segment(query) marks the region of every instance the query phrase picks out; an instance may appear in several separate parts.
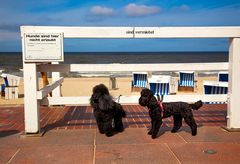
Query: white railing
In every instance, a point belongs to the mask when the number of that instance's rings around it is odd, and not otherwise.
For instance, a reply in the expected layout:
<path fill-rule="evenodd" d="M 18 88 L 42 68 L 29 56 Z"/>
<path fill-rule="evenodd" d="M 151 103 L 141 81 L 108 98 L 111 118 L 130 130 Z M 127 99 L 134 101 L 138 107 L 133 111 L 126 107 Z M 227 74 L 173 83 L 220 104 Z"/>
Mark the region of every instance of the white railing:
<path fill-rule="evenodd" d="M 40 129 L 39 116 L 39 109 L 40 103 L 45 104 L 57 105 L 68 104 L 89 104 L 89 97 L 60 97 L 59 85 L 64 81 L 59 77 L 59 73 L 55 73 L 53 79 L 58 79 L 58 80 L 39 90 L 38 83 L 37 72 L 43 71 L 48 72 L 54 72 L 95 71 L 137 71 L 178 71 L 182 70 L 205 71 L 228 70 L 229 74 L 228 110 L 227 123 L 227 128 L 240 128 L 240 109 L 238 104 L 240 89 L 240 78 L 239 74 L 240 66 L 240 27 L 60 27 L 22 26 L 21 31 L 23 52 L 24 78 L 24 88 L 25 100 L 24 98 L 25 130 L 26 133 L 39 133 Z M 188 64 L 184 63 L 168 64 L 54 64 L 56 65 L 33 62 L 26 62 L 24 58 L 26 54 L 24 36 L 30 33 L 62 33 L 65 38 L 230 38 L 229 55 L 229 63 L 202 63 Z M 201 99 L 204 101 L 208 101 L 212 100 L 217 101 L 226 101 L 226 95 L 169 95 L 164 98 L 165 101 L 193 101 Z M 121 103 L 137 103 L 137 101 L 139 96 L 123 96 L 121 99 Z M 47 94 L 53 90 L 53 97 L 46 97 Z"/>
<path fill-rule="evenodd" d="M 53 64 L 55 65 L 49 64 L 43 64 L 37 66 L 37 72 L 79 72 L 77 71 L 85 72 L 104 72 L 102 71 L 111 72 L 115 72 L 119 71 L 123 72 L 125 71 L 129 72 L 129 70 L 134 71 L 146 71 L 150 72 L 157 71 L 175 71 L 186 70 L 203 71 L 207 71 L 228 70 L 228 63 L 173 63 L 171 64 Z M 53 97 L 48 97 L 38 96 L 38 100 L 41 100 L 40 104 L 45 105 L 62 105 L 66 104 L 70 105 L 89 105 L 90 95 L 83 96 L 79 97 L 61 97 L 60 94 L 56 95 L 53 94 Z M 178 101 L 183 101 L 194 102 L 201 99 L 206 102 L 216 101 L 221 102 L 227 102 L 227 95 L 193 95 L 166 95 L 164 99 L 165 102 Z M 137 104 L 139 96 L 122 95 L 119 103 L 128 104 Z M 50 86 L 48 86 L 38 91 L 38 95 L 44 91 L 46 92 L 45 96 L 54 89 L 50 90 Z M 54 82 L 52 85 L 57 86 Z M 56 79 L 60 77 L 55 77 Z M 58 83 L 59 85 L 62 83 Z"/>
<path fill-rule="evenodd" d="M 181 63 L 161 64 L 60 64 L 52 65 L 48 64 L 38 65 L 36 69 L 40 72 L 46 71 L 49 72 L 79 72 L 77 71 L 86 72 L 92 72 L 90 71 L 97 72 L 104 72 L 102 71 L 110 72 L 114 72 L 119 71 L 123 72 L 124 71 L 128 72 L 130 71 L 134 72 L 141 71 L 179 71 L 183 70 L 190 71 L 213 71 L 228 70 L 228 63 L 224 62 L 219 62 L 221 63 Z"/>

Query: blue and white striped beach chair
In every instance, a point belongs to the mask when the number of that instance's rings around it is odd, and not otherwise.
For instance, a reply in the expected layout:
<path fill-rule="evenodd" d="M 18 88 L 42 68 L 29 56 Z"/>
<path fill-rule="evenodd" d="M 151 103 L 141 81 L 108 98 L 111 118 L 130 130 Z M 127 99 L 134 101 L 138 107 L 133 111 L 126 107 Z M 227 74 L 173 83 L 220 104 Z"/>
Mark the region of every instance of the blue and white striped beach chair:
<path fill-rule="evenodd" d="M 204 90 L 204 94 L 228 94 L 228 82 L 224 82 L 212 81 L 205 81 L 203 82 Z M 222 104 L 227 102 L 225 101 L 223 102 L 205 102 L 208 104 Z"/>
<path fill-rule="evenodd" d="M 226 71 L 220 71 L 218 74 L 218 80 L 221 82 L 228 82 L 228 72 Z"/>
<path fill-rule="evenodd" d="M 150 85 L 150 89 L 154 94 L 155 95 L 162 95 L 160 96 L 164 95 L 168 95 L 169 93 L 169 83 L 158 83 L 150 82 L 149 85 Z"/>
<path fill-rule="evenodd" d="M 147 80 L 147 72 L 133 72 L 132 74 L 133 78 L 132 83 L 132 89 L 133 87 L 146 88 L 148 83 Z"/>
<path fill-rule="evenodd" d="M 161 98 L 162 101 L 164 95 L 168 95 L 172 92 L 174 92 L 174 88 L 173 87 L 171 92 L 171 77 L 169 76 L 155 76 L 157 77 L 153 77 L 148 79 L 149 83 L 150 89 L 154 94 L 156 96 L 160 96 Z"/>
<path fill-rule="evenodd" d="M 193 89 L 194 91 L 196 87 L 196 76 L 194 72 L 195 71 L 180 71 L 179 74 L 179 86 L 182 87 L 192 87 Z"/>

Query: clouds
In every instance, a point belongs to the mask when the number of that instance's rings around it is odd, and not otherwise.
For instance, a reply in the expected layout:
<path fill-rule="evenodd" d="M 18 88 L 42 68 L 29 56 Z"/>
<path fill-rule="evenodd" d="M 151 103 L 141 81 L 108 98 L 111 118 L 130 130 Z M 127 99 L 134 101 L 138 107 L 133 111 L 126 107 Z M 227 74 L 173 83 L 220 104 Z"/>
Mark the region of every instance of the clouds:
<path fill-rule="evenodd" d="M 129 4 L 125 7 L 124 8 L 125 13 L 129 16 L 131 17 L 135 17 L 144 16 L 152 15 L 160 13 L 161 10 L 160 7 L 154 6 L 139 5 L 132 3 Z"/>
<path fill-rule="evenodd" d="M 89 10 L 87 15 L 86 13 L 85 20 L 86 20 L 90 22 L 97 22 L 105 20 L 112 17 L 117 18 L 128 17 L 126 18 L 139 17 L 144 17 L 148 16 L 155 15 L 159 14 L 161 12 L 161 8 L 157 6 L 138 5 L 134 3 L 131 3 L 116 9 L 110 7 L 102 6 L 92 6 Z"/>
<path fill-rule="evenodd" d="M 90 7 L 85 16 L 85 20 L 90 23 L 95 23 L 93 22 L 100 24 L 98 23 L 106 21 L 105 22 L 110 19 L 113 21 L 115 20 L 113 19 L 123 19 L 140 17 L 144 17 L 158 14 L 159 12 L 160 14 L 160 7 L 154 6 L 139 5 L 132 3 L 131 3 L 124 6 L 116 8 L 114 8 L 106 6 L 102 6 L 98 5 Z"/>
<path fill-rule="evenodd" d="M 115 9 L 111 7 L 101 6 L 99 5 L 90 7 L 90 8 L 87 15 L 86 13 L 86 20 L 95 21 L 101 21 L 111 17 L 118 18 L 124 17 L 129 18 L 133 18 L 146 17 L 164 14 L 165 13 L 174 12 L 183 12 L 190 11 L 190 6 L 184 4 L 178 5 L 180 6 L 175 6 L 168 10 L 164 10 L 164 13 L 163 11 L 161 6 L 153 5 L 142 5 L 134 3 L 130 3 Z"/>
<path fill-rule="evenodd" d="M 90 9 L 90 13 L 93 15 L 102 16 L 113 16 L 114 14 L 114 10 L 111 8 L 104 7 L 100 6 L 94 6 Z"/>
<path fill-rule="evenodd" d="M 180 6 L 179 9 L 183 11 L 187 11 L 190 10 L 190 7 L 187 5 L 184 4 Z"/>
<path fill-rule="evenodd" d="M 85 20 L 91 22 L 97 22 L 105 20 L 106 18 L 113 17 L 115 14 L 115 12 L 113 8 L 111 8 L 103 6 L 93 6 L 93 8 L 92 6 L 88 12 L 90 12 L 86 15 L 85 16 Z"/>
<path fill-rule="evenodd" d="M 37 4 L 34 0 L 23 1 L 15 0 L 8 1 L 4 0 L 0 7 L 0 34 L 0 52 L 3 48 L 3 42 L 10 47 L 12 45 L 21 45 L 19 27 L 20 25 L 55 26 L 128 26 L 133 27 L 138 26 L 143 27 L 154 26 L 158 27 L 165 26 L 221 26 L 240 25 L 240 3 L 235 1 L 223 0 L 214 0 L 210 1 L 208 0 L 197 1 L 191 0 L 187 1 L 165 0 L 142 0 L 138 1 L 122 0 L 95 0 L 91 1 L 67 0 L 52 1 L 48 0 L 43 0 Z M 130 49 L 128 44 L 124 44 L 127 40 L 120 41 L 125 46 L 118 46 L 125 50 Z M 82 46 L 91 51 L 92 47 L 87 44 Z M 151 49 L 153 50 L 158 50 L 159 44 L 157 47 Z M 80 49 L 76 46 L 76 51 Z M 14 46 L 11 50 L 15 50 Z M 99 41 L 96 41 L 97 46 Z M 110 46 L 107 43 L 106 46 Z M 76 41 L 71 41 L 71 43 Z"/>

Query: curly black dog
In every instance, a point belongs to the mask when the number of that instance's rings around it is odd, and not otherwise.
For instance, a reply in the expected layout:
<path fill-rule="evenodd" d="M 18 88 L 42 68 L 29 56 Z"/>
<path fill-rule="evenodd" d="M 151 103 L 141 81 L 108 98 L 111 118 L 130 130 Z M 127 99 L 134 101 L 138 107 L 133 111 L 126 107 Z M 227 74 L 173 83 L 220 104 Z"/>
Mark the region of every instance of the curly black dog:
<path fill-rule="evenodd" d="M 178 131 L 182 125 L 182 119 L 184 118 L 185 122 L 190 126 L 192 133 L 194 137 L 197 133 L 197 126 L 193 116 L 192 109 L 194 110 L 198 110 L 202 105 L 202 101 L 200 100 L 193 104 L 189 104 L 185 102 L 180 102 L 162 103 L 158 101 L 157 100 L 151 90 L 147 89 L 143 89 L 141 92 L 141 96 L 139 99 L 139 104 L 144 107 L 147 106 L 149 110 L 149 114 L 151 119 L 151 129 L 148 133 L 150 136 L 151 134 L 153 139 L 156 138 L 162 123 L 162 119 L 168 117 L 173 116 L 174 122 L 174 126 L 171 132 L 174 133 Z"/>
<path fill-rule="evenodd" d="M 122 119 L 124 117 L 126 117 L 126 112 L 125 112 L 120 104 L 115 102 L 110 94 L 108 88 L 103 84 L 99 84 L 94 87 L 92 91 L 92 95 L 90 99 L 90 103 L 93 108 L 94 112 L 93 111 L 97 124 L 100 133 L 104 134 L 109 137 L 113 135 L 117 132 L 122 132 L 124 129 Z"/>

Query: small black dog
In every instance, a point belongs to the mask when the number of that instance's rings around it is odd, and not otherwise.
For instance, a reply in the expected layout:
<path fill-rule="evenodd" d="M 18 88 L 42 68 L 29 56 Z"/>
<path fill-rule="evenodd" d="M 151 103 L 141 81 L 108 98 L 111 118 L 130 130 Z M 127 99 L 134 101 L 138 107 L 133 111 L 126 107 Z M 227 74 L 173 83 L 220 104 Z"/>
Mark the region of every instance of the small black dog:
<path fill-rule="evenodd" d="M 94 114 L 97 124 L 100 133 L 104 134 L 109 137 L 113 135 L 116 132 L 122 132 L 124 129 L 122 119 L 124 117 L 126 117 L 126 112 L 125 112 L 120 104 L 115 102 L 109 93 L 108 88 L 103 84 L 99 84 L 99 85 L 94 86 L 92 95 L 90 99 L 90 103 L 94 110 Z"/>
<path fill-rule="evenodd" d="M 202 101 L 200 100 L 193 104 L 189 104 L 185 102 L 179 102 L 163 103 L 159 103 L 150 89 L 143 89 L 141 92 L 141 96 L 139 99 L 139 104 L 144 107 L 147 106 L 149 110 L 149 114 L 151 118 L 151 125 L 152 125 L 151 129 L 148 133 L 150 136 L 151 134 L 153 139 L 156 138 L 162 123 L 162 119 L 168 117 L 173 116 L 174 122 L 174 126 L 171 132 L 174 133 L 178 131 L 182 125 L 182 119 L 184 118 L 185 122 L 190 126 L 192 133 L 194 137 L 197 133 L 197 126 L 194 119 L 193 115 L 192 110 L 198 110 L 202 105 Z"/>

